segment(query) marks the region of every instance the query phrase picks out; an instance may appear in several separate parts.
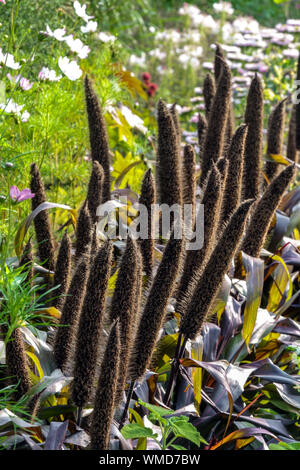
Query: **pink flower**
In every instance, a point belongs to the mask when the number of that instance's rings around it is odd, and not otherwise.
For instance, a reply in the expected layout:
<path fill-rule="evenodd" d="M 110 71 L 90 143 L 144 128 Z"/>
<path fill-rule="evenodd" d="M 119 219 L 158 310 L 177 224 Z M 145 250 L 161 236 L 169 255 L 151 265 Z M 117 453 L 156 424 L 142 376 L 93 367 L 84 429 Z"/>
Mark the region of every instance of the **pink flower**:
<path fill-rule="evenodd" d="M 30 83 L 29 80 L 23 77 L 20 80 L 19 84 L 21 88 L 25 91 L 30 90 L 32 88 L 33 84 L 34 83 Z"/>
<path fill-rule="evenodd" d="M 1 3 L 6 4 L 5 0 L 0 0 Z"/>
<path fill-rule="evenodd" d="M 11 186 L 10 189 L 10 196 L 12 200 L 18 203 L 28 199 L 32 199 L 35 195 L 35 194 L 30 192 L 32 191 L 28 188 L 26 188 L 20 191 L 17 186 Z"/>

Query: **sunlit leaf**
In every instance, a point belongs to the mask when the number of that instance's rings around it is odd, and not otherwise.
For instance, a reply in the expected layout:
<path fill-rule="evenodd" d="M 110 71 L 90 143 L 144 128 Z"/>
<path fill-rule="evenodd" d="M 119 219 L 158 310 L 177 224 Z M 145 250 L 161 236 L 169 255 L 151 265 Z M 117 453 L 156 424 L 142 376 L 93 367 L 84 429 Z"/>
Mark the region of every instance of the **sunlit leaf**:
<path fill-rule="evenodd" d="M 244 318 L 242 330 L 242 335 L 248 348 L 254 327 L 256 322 L 257 312 L 260 305 L 263 288 L 264 278 L 264 263 L 262 259 L 254 258 L 242 252 L 242 261 L 246 272 L 247 292 L 247 296 L 244 314 Z"/>

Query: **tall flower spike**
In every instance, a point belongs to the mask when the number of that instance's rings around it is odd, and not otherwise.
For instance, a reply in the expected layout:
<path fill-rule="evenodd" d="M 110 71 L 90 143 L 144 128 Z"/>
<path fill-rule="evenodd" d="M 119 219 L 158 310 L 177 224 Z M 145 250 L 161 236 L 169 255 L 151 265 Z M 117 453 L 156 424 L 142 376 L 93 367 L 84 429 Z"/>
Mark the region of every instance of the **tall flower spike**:
<path fill-rule="evenodd" d="M 191 229 L 194 225 L 196 202 L 196 159 L 194 150 L 192 145 L 188 144 L 184 146 L 183 161 L 183 180 L 182 184 L 183 188 L 183 203 L 191 206 L 192 210 L 192 222 Z"/>
<path fill-rule="evenodd" d="M 203 184 L 208 173 L 211 168 L 212 162 L 216 162 L 223 154 L 225 132 L 230 103 L 231 93 L 231 72 L 229 67 L 225 61 L 222 68 L 223 72 L 221 78 L 220 78 L 210 114 L 208 126 L 204 146 L 202 160 L 200 184 L 201 186 Z"/>
<path fill-rule="evenodd" d="M 222 71 L 223 65 L 226 59 L 225 60 L 225 55 L 223 50 L 220 44 L 216 44 L 215 54 L 214 65 L 214 69 L 215 81 L 218 85 L 218 82 L 222 74 Z"/>
<path fill-rule="evenodd" d="M 205 78 L 203 86 L 203 93 L 205 105 L 205 110 L 206 120 L 208 121 L 216 91 L 216 87 L 215 80 L 212 74 L 208 73 Z"/>
<path fill-rule="evenodd" d="M 68 235 L 67 231 L 65 231 L 60 247 L 56 263 L 54 275 L 53 286 L 60 286 L 54 291 L 55 297 L 53 301 L 53 306 L 61 310 L 65 302 L 65 295 L 68 288 L 70 275 L 71 265 L 71 241 Z"/>
<path fill-rule="evenodd" d="M 37 242 L 38 242 L 38 251 L 40 260 L 44 267 L 50 270 L 54 270 L 55 260 L 55 254 L 54 243 L 48 211 L 43 209 L 34 219 L 34 224 Z M 31 166 L 31 179 L 30 186 L 31 192 L 35 194 L 35 196 L 32 200 L 32 210 L 35 210 L 38 206 L 46 201 L 46 197 L 44 185 L 41 176 L 40 172 L 35 162 Z"/>
<path fill-rule="evenodd" d="M 92 222 L 90 214 L 87 206 L 87 202 L 86 200 L 80 209 L 77 220 L 76 229 L 76 240 L 75 261 L 79 260 L 82 256 L 87 254 L 90 250 L 92 242 L 93 236 Z"/>
<path fill-rule="evenodd" d="M 20 328 L 15 328 L 12 333 L 9 340 L 6 345 L 6 363 L 8 367 L 8 373 L 12 384 L 17 384 L 16 389 L 14 395 L 15 400 L 19 400 L 22 396 L 28 392 L 30 388 L 29 367 L 27 357 L 26 355 L 24 342 Z M 7 333 L 7 326 L 2 327 L 5 334 Z"/>
<path fill-rule="evenodd" d="M 233 214 L 220 239 L 212 253 L 203 271 L 188 305 L 186 313 L 182 319 L 179 331 L 187 338 L 194 339 L 200 332 L 204 323 L 211 312 L 212 305 L 222 284 L 225 275 L 229 268 L 235 252 L 243 233 L 247 217 L 253 200 L 243 202 Z"/>
<path fill-rule="evenodd" d="M 120 347 L 121 343 L 118 324 L 117 322 L 112 328 L 110 333 L 102 363 L 96 394 L 90 429 L 91 442 L 90 446 L 91 450 L 109 450 L 110 429 L 112 424 L 115 406 L 116 406 L 115 400 L 117 389 L 118 374 L 120 362 Z"/>
<path fill-rule="evenodd" d="M 284 193 L 295 176 L 296 170 L 295 165 L 290 165 L 283 170 L 268 186 L 260 199 L 254 206 L 247 230 L 240 249 L 247 254 L 254 257 L 259 257 L 261 249 L 263 246 L 271 223 L 276 210 Z"/>
<path fill-rule="evenodd" d="M 243 164 L 245 140 L 247 135 L 247 125 L 240 125 L 236 131 L 233 137 L 228 156 L 229 165 L 225 184 L 224 193 L 222 204 L 222 217 L 221 224 L 227 223 L 234 210 L 240 205 L 241 199 L 242 182 L 241 177 L 243 170 Z"/>
<path fill-rule="evenodd" d="M 299 103 L 295 105 L 296 109 L 296 146 L 297 150 L 300 150 L 300 100 Z M 299 53 L 297 68 L 297 73 L 296 78 L 298 83 L 299 83 L 300 77 L 300 50 Z"/>
<path fill-rule="evenodd" d="M 104 172 L 102 167 L 98 161 L 94 161 L 88 187 L 88 191 L 87 198 L 89 212 L 94 224 L 97 220 L 97 209 L 102 201 L 102 193 L 104 177 Z"/>
<path fill-rule="evenodd" d="M 179 116 L 176 108 L 176 104 L 173 104 L 170 109 L 170 110 L 172 117 L 174 126 L 176 131 L 177 137 L 178 150 L 180 153 L 181 147 L 181 137 L 182 133 L 180 123 Z"/>
<path fill-rule="evenodd" d="M 90 79 L 86 75 L 85 80 L 85 93 L 89 127 L 91 155 L 93 161 L 98 161 L 102 167 L 104 172 L 104 176 L 102 196 L 102 201 L 103 203 L 111 199 L 110 188 L 111 181 L 110 172 L 109 146 L 105 120 L 104 119 L 97 96 L 92 86 Z"/>
<path fill-rule="evenodd" d="M 203 148 L 205 139 L 205 135 L 207 128 L 207 122 L 205 118 L 199 113 L 198 117 L 197 128 L 198 142 L 199 148 L 199 152 L 200 160 L 202 160 Z"/>
<path fill-rule="evenodd" d="M 138 268 L 139 257 L 138 254 L 138 247 L 135 241 L 128 235 L 126 247 L 121 263 L 111 303 L 110 312 L 110 321 L 113 322 L 119 318 L 121 345 L 121 355 L 118 385 L 117 401 L 121 401 L 122 393 L 125 387 L 130 354 L 134 337 L 135 327 L 135 309 Z"/>
<path fill-rule="evenodd" d="M 161 99 L 158 104 L 158 147 L 157 151 L 158 163 L 158 180 L 160 203 L 171 206 L 175 204 L 182 205 L 181 173 L 180 157 L 177 142 L 177 135 L 172 116 L 164 102 Z"/>
<path fill-rule="evenodd" d="M 272 112 L 269 118 L 268 129 L 268 137 L 267 154 L 269 155 L 273 154 L 278 155 L 282 153 L 284 131 L 285 121 L 285 111 L 286 99 L 278 104 Z M 270 182 L 277 176 L 280 171 L 280 167 L 277 163 L 268 161 L 265 165 L 265 169 L 264 170 L 267 177 Z"/>
<path fill-rule="evenodd" d="M 222 73 L 222 67 L 226 60 L 224 52 L 220 44 L 216 45 L 214 65 L 215 82 L 218 83 Z M 230 101 L 226 125 L 225 138 L 225 147 L 229 147 L 232 138 L 234 127 L 234 115 L 232 105 Z"/>
<path fill-rule="evenodd" d="M 156 195 L 155 182 L 150 168 L 146 173 L 143 180 L 142 184 L 140 197 L 139 204 L 145 206 L 147 210 L 147 221 L 148 225 L 147 230 L 147 238 L 142 238 L 142 237 L 138 239 L 143 261 L 143 269 L 145 273 L 149 280 L 152 278 L 152 273 L 154 262 L 154 228 L 153 226 L 154 222 L 152 219 L 152 207 L 156 202 Z"/>
<path fill-rule="evenodd" d="M 76 330 L 83 301 L 85 294 L 87 280 L 89 269 L 89 256 L 86 255 L 79 261 L 73 276 L 66 296 L 66 300 L 63 307 L 59 326 L 56 333 L 54 345 L 54 356 L 57 367 L 64 371 L 72 352 L 73 348 Z"/>
<path fill-rule="evenodd" d="M 263 99 L 263 85 L 261 80 L 256 74 L 253 79 L 248 93 L 246 110 L 245 115 L 245 122 L 248 126 L 248 130 L 245 145 L 243 172 L 242 195 L 244 201 L 250 198 L 256 198 L 259 196 L 261 180 L 261 167 L 263 144 L 263 108 L 264 104 Z"/>
<path fill-rule="evenodd" d="M 287 147 L 287 158 L 291 161 L 298 163 L 298 153 L 296 145 L 296 105 L 293 105 L 289 124 L 288 140 Z"/>
<path fill-rule="evenodd" d="M 87 403 L 91 395 L 93 387 L 100 339 L 104 315 L 105 303 L 105 299 L 111 267 L 112 255 L 112 243 L 109 241 L 100 249 L 91 266 L 90 272 L 87 284 L 85 296 L 80 317 L 76 342 L 74 373 L 73 371 L 74 379 L 72 391 L 72 400 L 76 406 L 81 407 Z"/>
<path fill-rule="evenodd" d="M 177 298 L 176 311 L 182 315 L 184 314 L 186 307 L 186 302 L 189 301 L 191 293 L 200 274 L 215 245 L 216 237 L 216 232 L 218 228 L 222 196 L 222 188 L 223 188 L 221 176 L 215 165 L 213 167 L 209 175 L 204 195 L 201 203 L 204 209 L 204 217 L 203 221 L 204 233 L 204 242 L 202 247 L 197 250 L 188 250 L 186 254 L 183 271 L 180 281 L 179 287 L 177 291 Z"/>
<path fill-rule="evenodd" d="M 168 301 L 174 291 L 177 275 L 179 271 L 182 254 L 183 244 L 183 239 L 174 239 L 174 231 L 166 246 L 162 260 L 159 266 L 148 296 L 140 321 L 134 343 L 134 347 L 130 363 L 130 379 L 135 380 L 142 376 L 149 365 L 157 339 L 159 332 L 164 320 Z"/>

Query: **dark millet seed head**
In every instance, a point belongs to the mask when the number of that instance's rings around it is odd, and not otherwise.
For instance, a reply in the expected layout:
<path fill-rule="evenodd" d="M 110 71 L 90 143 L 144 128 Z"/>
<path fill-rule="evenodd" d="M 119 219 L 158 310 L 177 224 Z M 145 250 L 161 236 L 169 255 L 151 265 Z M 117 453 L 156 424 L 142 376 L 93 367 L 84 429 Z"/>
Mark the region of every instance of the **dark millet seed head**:
<path fill-rule="evenodd" d="M 57 328 L 54 345 L 54 356 L 57 367 L 64 371 L 73 350 L 76 330 L 84 297 L 89 269 L 89 256 L 85 255 L 79 260 L 71 281 L 66 297 L 61 316 L 60 321 L 61 326 Z"/>
<path fill-rule="evenodd" d="M 87 204 L 86 200 L 80 209 L 77 220 L 76 229 L 76 240 L 75 261 L 79 260 L 82 256 L 87 254 L 90 252 L 93 236 L 92 221 Z"/>
<path fill-rule="evenodd" d="M 174 231 L 170 239 L 167 244 L 161 261 L 151 287 L 149 293 L 140 321 L 134 343 L 133 351 L 130 362 L 130 371 L 129 375 L 131 380 L 135 380 L 142 376 L 150 363 L 160 329 L 164 320 L 168 301 L 172 294 L 175 288 L 176 280 L 180 267 L 184 242 L 183 239 L 174 239 Z"/>
<path fill-rule="evenodd" d="M 225 55 L 223 50 L 220 44 L 216 44 L 215 54 L 214 65 L 214 69 L 215 81 L 217 84 L 222 74 L 222 71 L 223 65 L 225 61 Z"/>
<path fill-rule="evenodd" d="M 293 105 L 289 124 L 288 140 L 287 147 L 287 158 L 291 161 L 297 163 L 298 163 L 298 153 L 296 145 L 296 107 L 297 106 Z"/>
<path fill-rule="evenodd" d="M 282 153 L 283 142 L 285 122 L 285 114 L 286 100 L 283 100 L 278 104 L 272 112 L 269 119 L 268 128 L 268 137 L 267 154 L 269 155 L 273 154 L 278 155 Z M 264 170 L 265 174 L 270 182 L 277 176 L 280 171 L 280 166 L 276 163 L 271 162 L 267 161 Z"/>
<path fill-rule="evenodd" d="M 121 342 L 121 356 L 118 385 L 117 402 L 121 400 L 123 391 L 125 387 L 130 354 L 135 331 L 136 309 L 136 291 L 138 283 L 138 274 L 139 250 L 136 242 L 128 235 L 126 247 L 121 263 L 111 304 L 110 311 L 110 321 L 113 322 L 119 318 Z"/>
<path fill-rule="evenodd" d="M 232 213 L 240 204 L 241 200 L 242 180 L 241 176 L 243 172 L 243 164 L 245 141 L 247 134 L 247 125 L 243 124 L 237 128 L 232 140 L 228 155 L 228 160 L 229 164 L 225 186 L 222 207 L 222 219 L 221 223 L 228 222 Z"/>
<path fill-rule="evenodd" d="M 263 145 L 263 109 L 264 105 L 263 98 L 263 84 L 260 78 L 256 74 L 253 79 L 248 93 L 246 110 L 245 115 L 245 122 L 248 126 L 248 130 L 245 145 L 243 171 L 242 196 L 243 200 L 251 198 L 256 198 L 259 196 L 261 181 L 261 168 Z"/>
<path fill-rule="evenodd" d="M 19 400 L 22 396 L 28 392 L 30 388 L 29 367 L 24 342 L 20 328 L 17 328 L 12 331 L 9 341 L 6 344 L 6 362 L 8 369 L 8 373 L 12 384 L 17 385 L 14 395 L 15 400 Z M 6 327 L 2 327 L 2 330 L 6 335 L 7 331 L 7 325 Z"/>
<path fill-rule="evenodd" d="M 296 111 L 295 110 L 296 115 L 295 120 L 296 118 L 296 146 L 297 150 L 300 150 L 300 100 L 299 103 L 295 105 Z M 296 78 L 298 82 L 300 79 L 300 51 L 299 54 L 297 66 L 297 74 Z"/>
<path fill-rule="evenodd" d="M 284 193 L 295 176 L 296 172 L 296 168 L 295 165 L 290 165 L 283 170 L 270 184 L 266 189 L 259 201 L 254 206 L 246 233 L 241 246 L 241 250 L 247 254 L 254 257 L 259 257 L 261 249 L 264 245 L 269 228 L 276 210 Z"/>
<path fill-rule="evenodd" d="M 63 307 L 65 300 L 65 295 L 68 288 L 71 268 L 71 241 L 68 235 L 67 231 L 65 231 L 59 250 L 55 268 L 54 275 L 53 286 L 59 286 L 54 292 L 55 298 L 52 303 L 54 307 L 60 309 Z"/>
<path fill-rule="evenodd" d="M 120 361 L 120 350 L 121 343 L 118 323 L 115 323 L 111 330 L 106 347 L 101 367 L 96 394 L 90 429 L 90 435 L 91 439 L 90 448 L 92 450 L 109 450 L 110 430 L 112 424 L 115 406 L 116 406 L 115 399 L 117 391 L 118 376 Z"/>
<path fill-rule="evenodd" d="M 142 238 L 138 239 L 142 257 L 143 261 L 143 269 L 146 275 L 150 280 L 152 276 L 152 272 L 154 263 L 154 236 L 153 232 L 154 230 L 152 218 L 151 213 L 151 206 L 156 203 L 156 193 L 155 182 L 150 168 L 145 174 L 142 184 L 140 197 L 138 202 L 143 205 L 147 208 L 148 214 L 148 237 L 145 239 Z"/>
<path fill-rule="evenodd" d="M 165 103 L 161 99 L 158 104 L 158 146 L 157 150 L 158 162 L 158 176 L 159 198 L 160 204 L 164 203 L 170 206 L 174 204 L 182 204 L 181 171 L 181 165 L 179 152 L 177 142 L 177 135 L 172 116 Z"/>
<path fill-rule="evenodd" d="M 112 244 L 109 240 L 100 248 L 91 265 L 90 272 L 87 283 L 86 290 L 80 317 L 76 341 L 75 358 L 74 370 L 73 372 L 74 378 L 72 390 L 72 399 L 75 405 L 82 407 L 89 401 L 93 387 L 100 340 L 104 315 L 106 293 L 111 270 L 112 252 Z"/>
<path fill-rule="evenodd" d="M 180 333 L 184 334 L 185 338 L 193 339 L 199 334 L 204 323 L 210 311 L 219 289 L 228 270 L 238 245 L 243 233 L 247 217 L 253 200 L 243 202 L 232 216 L 221 237 L 211 255 L 198 281 L 192 297 L 187 306 L 186 313 L 182 319 L 180 327 Z"/>
<path fill-rule="evenodd" d="M 200 184 L 202 185 L 211 167 L 212 163 L 218 161 L 223 154 L 225 132 L 231 97 L 231 72 L 229 67 L 225 61 L 222 70 L 223 70 L 221 78 L 218 83 L 216 94 L 213 103 L 211 111 L 203 149 Z"/>
<path fill-rule="evenodd" d="M 208 73 L 205 78 L 203 86 L 203 93 L 205 105 L 205 111 L 206 119 L 209 120 L 209 117 L 212 105 L 215 95 L 216 91 L 216 87 L 215 80 L 212 74 Z"/>
<path fill-rule="evenodd" d="M 102 201 L 103 203 L 111 199 L 110 190 L 110 169 L 109 146 L 106 125 L 97 96 L 92 86 L 90 79 L 86 75 L 85 80 L 85 92 L 87 113 L 88 117 L 91 152 L 92 161 L 98 161 L 102 167 L 104 172 L 104 177 L 102 193 Z"/>
<path fill-rule="evenodd" d="M 199 152 L 200 160 L 202 159 L 203 147 L 205 138 L 205 134 L 207 129 L 207 122 L 205 118 L 199 113 L 198 117 L 197 128 L 198 142 L 199 148 Z"/>
<path fill-rule="evenodd" d="M 192 227 L 195 216 L 196 194 L 196 158 L 193 146 L 189 144 L 184 146 L 183 161 L 183 170 L 182 175 L 183 179 L 182 183 L 183 191 L 183 203 L 188 204 L 192 206 Z"/>
<path fill-rule="evenodd" d="M 201 202 L 204 209 L 204 218 L 203 222 L 204 230 L 204 242 L 202 247 L 197 250 L 187 250 L 185 259 L 184 266 L 177 293 L 177 298 L 176 311 L 183 316 L 185 310 L 187 301 L 190 297 L 201 272 L 215 245 L 219 221 L 223 187 L 222 182 L 222 178 L 215 164 L 209 174 L 203 198 Z"/>
<path fill-rule="evenodd" d="M 43 209 L 34 219 L 34 224 L 37 242 L 38 242 L 38 249 L 40 261 L 46 269 L 53 270 L 55 262 L 55 254 L 54 243 L 48 211 Z M 32 211 L 36 209 L 42 203 L 46 202 L 46 197 L 44 185 L 41 176 L 40 172 L 35 162 L 31 166 L 31 177 L 30 186 L 31 192 L 36 195 L 31 199 L 32 203 Z"/>
<path fill-rule="evenodd" d="M 104 172 L 102 167 L 98 161 L 93 161 L 93 165 L 88 187 L 87 200 L 89 212 L 91 216 L 93 224 L 97 221 L 97 209 L 100 205 L 102 201 L 102 193 L 104 177 Z"/>

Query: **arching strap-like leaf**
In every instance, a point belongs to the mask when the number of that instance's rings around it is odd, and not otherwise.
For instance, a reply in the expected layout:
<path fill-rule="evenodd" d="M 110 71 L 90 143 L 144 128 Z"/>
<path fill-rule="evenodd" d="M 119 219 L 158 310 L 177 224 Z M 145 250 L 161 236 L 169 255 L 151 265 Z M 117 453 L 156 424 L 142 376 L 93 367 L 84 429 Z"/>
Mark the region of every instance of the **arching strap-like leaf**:
<path fill-rule="evenodd" d="M 247 298 L 244 313 L 244 320 L 242 330 L 242 335 L 248 348 L 254 327 L 256 322 L 257 312 L 261 302 L 264 279 L 264 263 L 261 259 L 252 257 L 243 252 L 242 257 L 243 265 L 246 271 L 247 291 Z"/>
<path fill-rule="evenodd" d="M 76 211 L 67 205 L 60 204 L 48 202 L 43 202 L 45 203 L 40 204 L 37 208 L 28 215 L 20 225 L 14 240 L 15 251 L 18 257 L 21 255 L 23 246 L 24 239 L 29 228 L 31 224 L 34 219 L 41 211 L 50 209 L 54 208 L 58 208 L 68 210 L 70 213 L 73 224 L 76 225 Z"/>
<path fill-rule="evenodd" d="M 279 440 L 274 434 L 267 430 L 262 428 L 254 427 L 250 427 L 238 430 L 231 433 L 216 444 L 210 448 L 210 450 L 214 450 L 221 446 L 222 445 L 229 442 L 233 440 L 240 439 L 248 438 L 249 437 L 263 434 L 267 434 L 279 441 Z"/>

